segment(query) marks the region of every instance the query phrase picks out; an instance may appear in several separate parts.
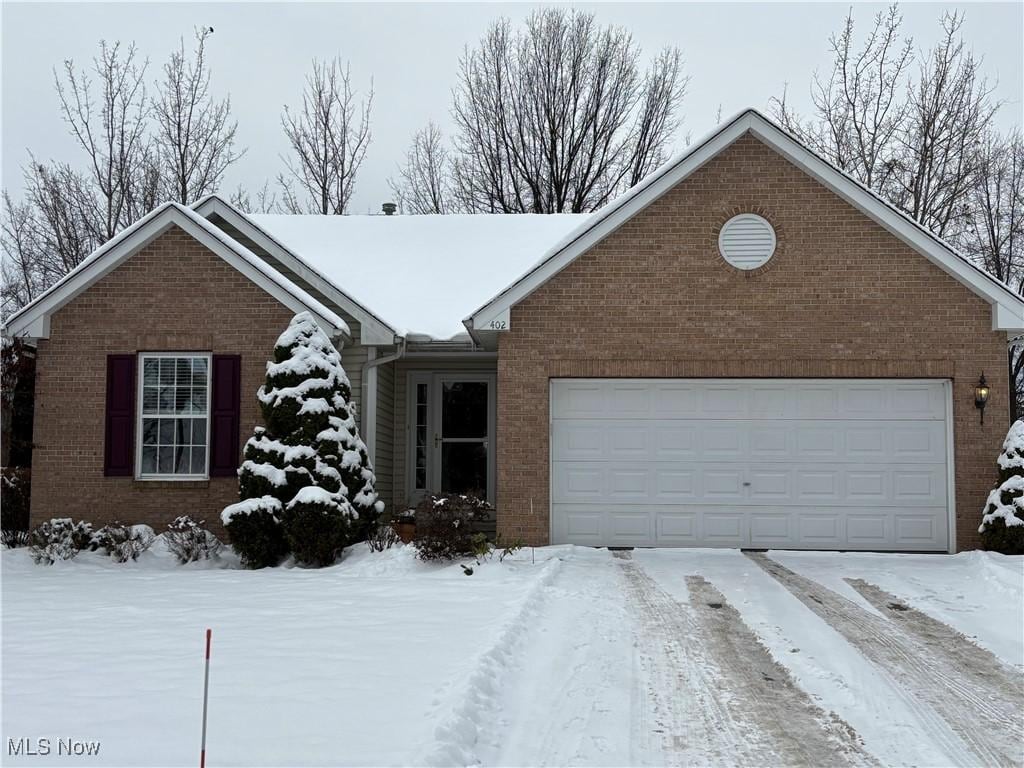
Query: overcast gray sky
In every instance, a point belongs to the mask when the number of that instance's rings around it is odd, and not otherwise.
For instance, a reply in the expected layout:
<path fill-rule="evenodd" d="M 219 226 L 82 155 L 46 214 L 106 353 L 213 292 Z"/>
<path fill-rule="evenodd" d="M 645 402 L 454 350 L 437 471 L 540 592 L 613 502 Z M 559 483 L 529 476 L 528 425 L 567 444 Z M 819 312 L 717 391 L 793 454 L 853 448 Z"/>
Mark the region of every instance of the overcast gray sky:
<path fill-rule="evenodd" d="M 277 174 L 286 145 L 278 119 L 283 105 L 298 103 L 311 58 L 339 56 L 351 62 L 354 85 L 363 91 L 374 83 L 373 140 L 357 181 L 352 213 L 375 211 L 390 195 L 386 181 L 407 148 L 411 134 L 430 119 L 448 128 L 451 88 L 456 78 L 458 59 L 466 45 L 474 45 L 491 21 L 502 15 L 521 21 L 536 4 L 148 3 L 2 3 L 2 179 L 6 189 L 21 191 L 20 169 L 30 148 L 38 157 L 79 162 L 81 158 L 60 119 L 51 70 L 68 57 L 85 64 L 95 53 L 99 39 L 135 41 L 141 53 L 151 58 L 150 82 L 182 35 L 189 37 L 197 24 L 216 28 L 209 47 L 215 93 L 231 95 L 240 144 L 250 150 L 229 172 L 224 185 L 228 191 L 240 183 L 254 189 Z M 719 104 L 724 118 L 749 106 L 763 109 L 788 81 L 792 102 L 806 108 L 812 72 L 829 67 L 828 36 L 839 27 L 849 4 L 612 3 L 574 5 L 595 13 L 601 22 L 626 26 L 648 55 L 669 44 L 682 49 L 691 83 L 682 107 L 685 120 L 676 145 L 683 149 L 686 131 L 697 137 L 713 128 Z M 1007 101 L 998 119 L 1001 127 L 1020 126 L 1024 85 L 1024 5 L 1018 3 L 904 4 L 905 30 L 925 49 L 937 39 L 942 10 L 965 9 L 964 38 L 985 60 L 985 72 L 998 82 L 998 96 Z M 855 18 L 863 31 L 883 4 L 855 4 Z"/>

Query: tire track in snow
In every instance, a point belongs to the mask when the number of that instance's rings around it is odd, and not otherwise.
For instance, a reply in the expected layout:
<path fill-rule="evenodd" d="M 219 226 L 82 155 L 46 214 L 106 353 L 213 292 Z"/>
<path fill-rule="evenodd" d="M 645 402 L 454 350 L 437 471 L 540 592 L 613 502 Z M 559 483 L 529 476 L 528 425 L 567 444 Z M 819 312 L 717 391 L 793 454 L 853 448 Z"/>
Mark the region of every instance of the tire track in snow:
<path fill-rule="evenodd" d="M 875 761 L 864 752 L 850 726 L 834 715 L 825 714 L 792 680 L 788 672 L 773 659 L 718 590 L 701 577 L 688 577 L 687 583 L 697 605 L 687 607 L 672 598 L 624 552 L 616 553 L 624 572 L 631 605 L 635 608 L 638 641 L 641 645 L 641 662 L 650 685 L 647 691 L 650 710 L 646 719 L 638 718 L 634 724 L 648 729 L 648 733 L 635 733 L 641 739 L 659 733 L 666 759 L 671 764 L 808 765 L 876 765 Z"/>
<path fill-rule="evenodd" d="M 983 708 L 994 725 L 1002 723 L 1019 746 L 1024 743 L 1024 676 L 1002 661 L 991 652 L 972 642 L 961 633 L 942 622 L 908 605 L 900 599 L 875 585 L 860 579 L 846 578 L 847 582 L 876 609 L 927 648 L 929 656 L 935 664 L 950 670 L 957 670 L 957 679 L 968 683 L 961 686 L 960 694 Z"/>
<path fill-rule="evenodd" d="M 1010 703 L 989 699 L 990 689 L 968 675 L 963 677 L 961 667 L 951 668 L 946 654 L 935 654 L 932 644 L 922 642 L 895 622 L 876 615 L 816 582 L 794 572 L 762 553 L 746 552 L 747 556 L 846 639 L 849 643 L 896 682 L 896 689 L 904 692 L 904 700 L 928 728 L 930 734 L 959 765 L 1020 765 L 1023 758 L 1019 727 L 1020 709 L 1005 712 Z"/>

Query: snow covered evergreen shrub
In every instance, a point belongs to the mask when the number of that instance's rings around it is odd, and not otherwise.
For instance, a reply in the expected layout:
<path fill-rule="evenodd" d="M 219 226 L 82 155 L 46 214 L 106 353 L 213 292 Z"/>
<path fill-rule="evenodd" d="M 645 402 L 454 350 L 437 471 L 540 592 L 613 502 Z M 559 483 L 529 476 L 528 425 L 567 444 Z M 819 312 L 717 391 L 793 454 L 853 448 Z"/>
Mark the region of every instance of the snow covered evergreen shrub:
<path fill-rule="evenodd" d="M 991 492 L 986 502 L 982 524 L 979 528 L 983 549 L 1010 554 L 1024 554 L 1024 485 L 1024 421 L 1017 420 L 1010 428 L 997 461 L 999 468 L 999 483 Z"/>
<path fill-rule="evenodd" d="M 205 521 L 196 521 L 188 516 L 180 516 L 170 523 L 164 535 L 168 550 L 172 553 L 181 564 L 185 564 L 196 561 L 209 559 L 217 555 L 223 547 L 222 542 L 211 532 L 203 527 Z"/>
<path fill-rule="evenodd" d="M 374 488 L 375 480 L 365 447 L 357 431 L 350 383 L 341 364 L 340 355 L 309 313 L 297 314 L 275 345 L 273 361 L 268 363 L 265 382 L 257 392 L 266 427 L 257 427 L 245 446 L 245 459 L 239 471 L 240 502 L 225 508 L 221 517 L 242 560 L 251 568 L 277 564 L 290 550 L 301 564 L 324 565 L 334 561 L 344 546 L 371 526 L 383 508 Z"/>
<path fill-rule="evenodd" d="M 479 539 L 474 536 L 473 523 L 486 518 L 491 508 L 487 501 L 470 495 L 454 494 L 430 495 L 421 501 L 415 510 L 416 530 L 413 540 L 421 559 L 452 559 L 475 554 L 479 548 Z"/>
<path fill-rule="evenodd" d="M 70 518 L 56 518 L 43 523 L 31 532 L 29 545 L 32 558 L 38 564 L 52 564 L 57 560 L 66 560 L 74 558 L 80 551 L 91 547 L 93 538 L 92 525 L 84 521 L 75 522 Z"/>
<path fill-rule="evenodd" d="M 155 535 L 153 529 L 146 525 L 127 525 L 116 521 L 95 532 L 92 539 L 92 547 L 102 550 L 116 562 L 122 563 L 137 560 L 140 555 L 151 547 L 155 539 Z"/>
<path fill-rule="evenodd" d="M 285 538 L 296 561 L 301 564 L 317 567 L 329 566 L 337 560 L 352 535 L 352 518 L 343 511 L 334 494 L 323 488 L 315 486 L 309 486 L 301 489 L 286 507 L 283 516 Z"/>

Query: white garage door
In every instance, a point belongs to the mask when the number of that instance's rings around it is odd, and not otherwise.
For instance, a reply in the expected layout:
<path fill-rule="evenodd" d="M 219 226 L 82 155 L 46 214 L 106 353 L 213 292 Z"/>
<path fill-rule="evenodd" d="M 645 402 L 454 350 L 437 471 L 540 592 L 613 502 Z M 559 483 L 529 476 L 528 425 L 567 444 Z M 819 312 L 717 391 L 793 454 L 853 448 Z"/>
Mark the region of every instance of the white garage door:
<path fill-rule="evenodd" d="M 948 382 L 895 380 L 698 380 L 556 379 L 551 383 L 551 521 L 553 542 L 605 546 L 673 546 L 944 551 L 949 548 Z"/>

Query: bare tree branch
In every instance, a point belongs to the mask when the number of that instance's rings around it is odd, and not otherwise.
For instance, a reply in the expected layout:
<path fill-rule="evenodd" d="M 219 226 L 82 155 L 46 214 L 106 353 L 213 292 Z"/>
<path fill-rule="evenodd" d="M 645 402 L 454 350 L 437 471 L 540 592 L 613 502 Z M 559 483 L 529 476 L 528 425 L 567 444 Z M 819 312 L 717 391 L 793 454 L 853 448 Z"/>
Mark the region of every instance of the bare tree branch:
<path fill-rule="evenodd" d="M 294 156 L 285 160 L 288 174 L 282 174 L 279 179 L 285 209 L 293 213 L 344 214 L 350 203 L 357 173 L 370 143 L 370 115 L 373 97 L 372 83 L 366 99 L 357 106 L 348 66 L 343 69 L 340 60 L 336 58 L 328 63 L 314 60 L 312 73 L 307 77 L 301 110 L 293 112 L 286 106 L 281 121 Z"/>
<path fill-rule="evenodd" d="M 130 223 L 135 212 L 146 206 L 133 196 L 140 191 L 139 179 L 146 176 L 147 158 L 150 152 L 147 132 L 150 106 L 146 96 L 144 78 L 148 60 L 138 61 L 134 44 L 124 49 L 119 41 L 111 44 L 101 40 L 99 57 L 93 60 L 94 82 L 84 70 L 78 70 L 70 59 L 64 62 L 63 77 L 53 72 L 63 117 L 72 135 L 86 154 L 91 181 L 100 196 L 99 223 L 104 239 L 108 239 Z"/>
<path fill-rule="evenodd" d="M 599 28 L 592 14 L 559 8 L 546 8 L 529 15 L 524 29 L 514 33 L 507 18 L 494 23 L 476 48 L 463 53 L 453 106 L 456 132 L 452 155 L 452 182 L 459 209 L 483 212 L 545 212 L 594 210 L 640 180 L 663 161 L 679 122 L 677 111 L 686 87 L 679 50 L 669 48 L 657 56 L 646 73 L 639 72 L 639 49 L 626 31 L 618 27 Z"/>
<path fill-rule="evenodd" d="M 398 168 L 399 179 L 389 179 L 388 184 L 395 195 L 401 210 L 405 213 L 418 214 L 442 214 L 454 212 L 455 205 L 450 187 L 450 158 L 440 130 L 432 121 L 423 129 L 414 134 L 411 147 L 407 152 L 404 164 Z"/>
<path fill-rule="evenodd" d="M 166 198 L 188 205 L 217 189 L 227 168 L 245 153 L 233 151 L 238 122 L 231 120 L 230 97 L 217 102 L 211 97 L 209 89 L 211 73 L 206 57 L 206 43 L 213 30 L 207 26 L 195 31 L 196 46 L 191 58 L 187 57 L 183 40 L 163 68 L 163 80 L 157 83 L 157 95 L 152 104 L 156 125 L 157 163 L 166 178 Z"/>

